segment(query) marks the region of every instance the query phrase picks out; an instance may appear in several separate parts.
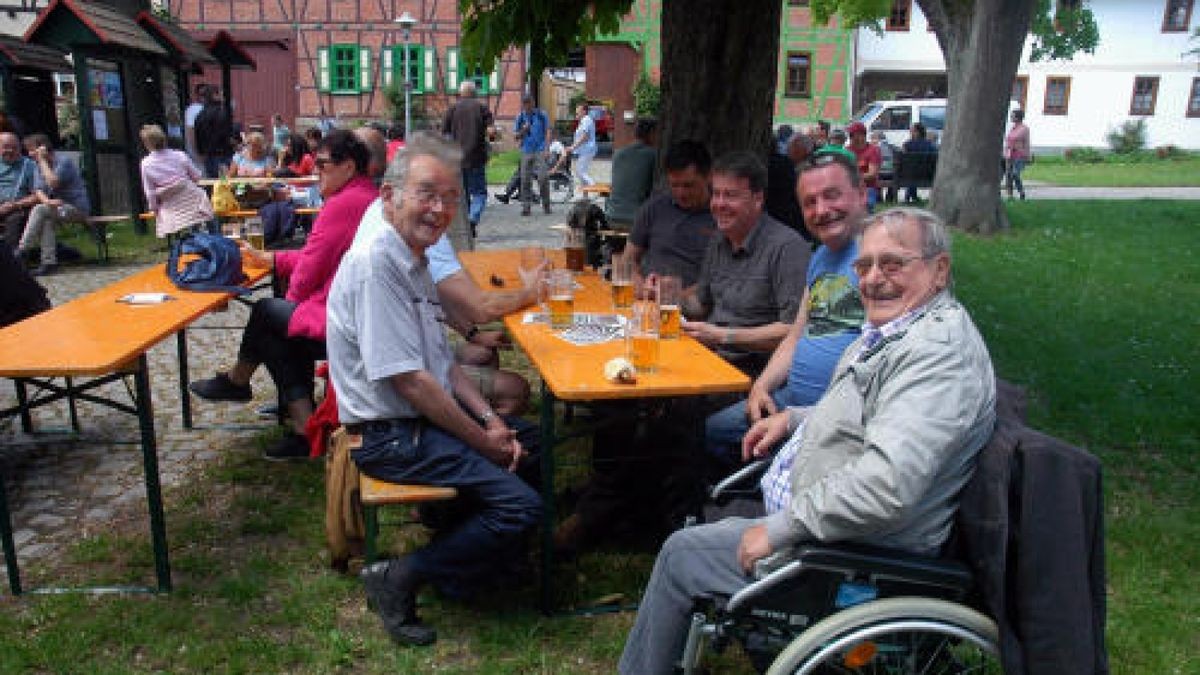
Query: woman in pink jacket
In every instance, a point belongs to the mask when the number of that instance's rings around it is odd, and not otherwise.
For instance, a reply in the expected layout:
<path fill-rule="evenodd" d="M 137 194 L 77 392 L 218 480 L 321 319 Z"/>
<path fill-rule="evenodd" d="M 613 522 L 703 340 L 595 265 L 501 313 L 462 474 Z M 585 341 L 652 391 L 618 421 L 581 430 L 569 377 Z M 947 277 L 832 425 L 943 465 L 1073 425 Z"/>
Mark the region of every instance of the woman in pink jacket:
<path fill-rule="evenodd" d="M 1024 124 L 1024 110 L 1017 109 L 1012 112 L 1011 117 L 1013 124 L 1005 139 L 1004 149 L 1005 169 L 1005 185 L 1008 198 L 1012 199 L 1015 186 L 1022 201 L 1026 198 L 1024 187 L 1021 177 L 1022 171 L 1031 157 L 1030 134 L 1029 127 Z"/>
<path fill-rule="evenodd" d="M 314 405 L 312 396 L 315 360 L 325 358 L 326 303 L 334 275 L 343 256 L 351 244 L 363 214 L 379 192 L 366 173 L 369 159 L 368 148 L 349 131 L 337 130 L 322 139 L 315 152 L 320 192 L 326 201 L 303 248 L 298 251 L 258 252 L 246 247 L 247 254 L 256 257 L 262 265 L 272 265 L 276 277 L 287 282 L 286 298 L 265 298 L 255 303 L 243 335 L 236 364 L 227 372 L 190 384 L 191 392 L 209 401 L 251 401 L 250 379 L 260 364 L 266 366 L 287 407 L 293 430 L 264 454 L 269 459 L 304 458 L 310 453 L 303 431 Z"/>

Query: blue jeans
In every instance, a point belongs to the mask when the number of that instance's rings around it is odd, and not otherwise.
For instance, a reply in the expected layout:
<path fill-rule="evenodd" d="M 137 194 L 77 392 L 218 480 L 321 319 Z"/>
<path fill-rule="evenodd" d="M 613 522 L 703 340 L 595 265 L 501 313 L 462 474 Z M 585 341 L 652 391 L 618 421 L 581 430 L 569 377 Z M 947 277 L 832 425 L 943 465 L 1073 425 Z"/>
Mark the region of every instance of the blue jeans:
<path fill-rule="evenodd" d="M 487 575 L 495 566 L 497 560 L 521 542 L 522 534 L 541 519 L 541 501 L 539 495 L 514 474 L 492 463 L 454 436 L 424 421 L 395 420 L 365 424 L 362 448 L 351 454 L 362 473 L 385 481 L 455 487 L 472 510 L 445 531 L 440 531 L 427 546 L 408 556 L 419 579 L 440 584 L 468 584 Z"/>
<path fill-rule="evenodd" d="M 742 464 L 741 453 L 742 438 L 750 428 L 746 398 L 709 416 L 705 422 L 705 450 L 725 468 L 730 470 Z M 772 397 L 778 409 L 782 409 L 790 405 L 790 399 L 785 388 L 779 388 L 772 393 Z"/>
<path fill-rule="evenodd" d="M 484 167 L 462 169 L 464 186 L 468 202 L 468 220 L 472 223 L 479 224 L 487 198 L 487 187 Z"/>

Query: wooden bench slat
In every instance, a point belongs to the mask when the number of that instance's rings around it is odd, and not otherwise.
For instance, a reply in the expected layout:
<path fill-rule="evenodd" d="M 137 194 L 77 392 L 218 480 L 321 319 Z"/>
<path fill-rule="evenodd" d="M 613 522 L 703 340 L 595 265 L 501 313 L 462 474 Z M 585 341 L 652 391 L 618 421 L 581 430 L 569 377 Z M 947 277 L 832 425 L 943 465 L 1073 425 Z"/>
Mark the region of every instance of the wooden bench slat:
<path fill-rule="evenodd" d="M 457 490 L 452 487 L 442 487 L 413 484 L 396 484 L 378 480 L 365 475 L 360 475 L 360 498 L 363 504 L 373 506 L 396 504 L 406 504 L 433 501 L 441 501 L 453 499 L 457 496 Z"/>

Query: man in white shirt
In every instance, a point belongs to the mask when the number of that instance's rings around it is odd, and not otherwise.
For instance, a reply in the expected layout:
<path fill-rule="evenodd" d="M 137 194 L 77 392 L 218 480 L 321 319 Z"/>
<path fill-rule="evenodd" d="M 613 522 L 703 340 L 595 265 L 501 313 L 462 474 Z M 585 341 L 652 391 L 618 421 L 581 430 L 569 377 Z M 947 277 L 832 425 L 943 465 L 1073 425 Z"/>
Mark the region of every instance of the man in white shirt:
<path fill-rule="evenodd" d="M 195 88 L 192 100 L 185 110 L 184 118 L 185 126 L 185 147 L 188 154 L 194 162 L 199 163 L 199 156 L 196 147 L 194 125 L 197 117 L 203 108 L 204 95 L 208 88 L 208 84 L 200 83 Z"/>

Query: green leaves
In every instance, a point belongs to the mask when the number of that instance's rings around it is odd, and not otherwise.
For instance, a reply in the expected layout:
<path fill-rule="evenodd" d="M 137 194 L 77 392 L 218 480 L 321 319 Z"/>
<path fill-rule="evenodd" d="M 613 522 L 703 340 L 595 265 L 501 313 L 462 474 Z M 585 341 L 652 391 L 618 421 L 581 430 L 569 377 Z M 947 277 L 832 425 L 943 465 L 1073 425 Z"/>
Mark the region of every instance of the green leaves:
<path fill-rule="evenodd" d="M 1098 28 L 1092 12 L 1081 4 L 1076 8 L 1065 7 L 1056 10 L 1051 0 L 1038 0 L 1034 13 L 1030 32 L 1034 38 L 1030 56 L 1030 61 L 1070 59 L 1077 52 L 1093 53 L 1099 41 Z"/>

